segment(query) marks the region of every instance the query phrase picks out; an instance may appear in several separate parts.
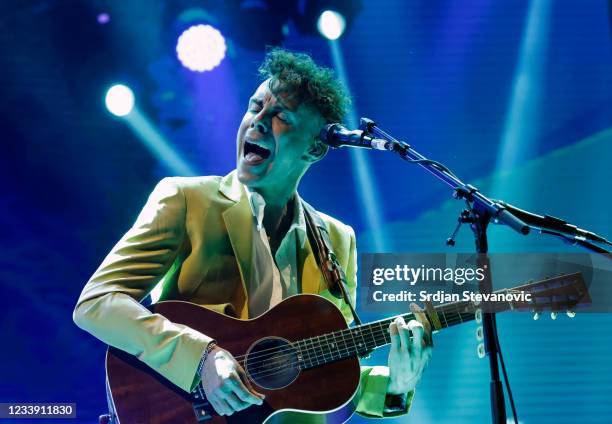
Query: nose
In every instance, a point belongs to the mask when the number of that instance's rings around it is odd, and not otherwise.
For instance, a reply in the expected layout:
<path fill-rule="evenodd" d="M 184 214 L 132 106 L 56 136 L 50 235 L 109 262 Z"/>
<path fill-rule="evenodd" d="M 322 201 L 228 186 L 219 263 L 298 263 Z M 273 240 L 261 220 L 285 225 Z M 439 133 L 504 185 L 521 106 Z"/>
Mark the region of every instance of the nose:
<path fill-rule="evenodd" d="M 253 119 L 250 126 L 251 128 L 255 129 L 262 134 L 266 134 L 269 132 L 269 128 L 266 122 L 265 122 L 258 116 L 257 116 L 253 118 Z"/>
<path fill-rule="evenodd" d="M 263 122 L 259 121 L 253 121 L 251 124 L 251 128 L 255 129 L 261 133 L 262 134 L 267 134 L 269 130 L 268 129 L 268 128 Z"/>

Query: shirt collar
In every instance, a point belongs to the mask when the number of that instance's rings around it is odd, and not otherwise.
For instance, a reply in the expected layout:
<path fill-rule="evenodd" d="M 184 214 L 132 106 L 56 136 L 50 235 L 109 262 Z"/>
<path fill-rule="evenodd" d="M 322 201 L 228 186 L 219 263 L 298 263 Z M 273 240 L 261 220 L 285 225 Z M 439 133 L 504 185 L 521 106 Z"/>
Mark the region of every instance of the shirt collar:
<path fill-rule="evenodd" d="M 263 225 L 264 211 L 266 204 L 265 199 L 257 192 L 245 187 L 246 194 L 248 199 L 252 214 L 256 221 L 258 231 L 260 231 Z M 301 199 L 297 191 L 293 203 L 294 210 L 293 211 L 293 220 L 287 232 L 288 233 L 294 230 L 300 231 L 305 234 L 306 232 L 306 226 L 303 207 Z"/>

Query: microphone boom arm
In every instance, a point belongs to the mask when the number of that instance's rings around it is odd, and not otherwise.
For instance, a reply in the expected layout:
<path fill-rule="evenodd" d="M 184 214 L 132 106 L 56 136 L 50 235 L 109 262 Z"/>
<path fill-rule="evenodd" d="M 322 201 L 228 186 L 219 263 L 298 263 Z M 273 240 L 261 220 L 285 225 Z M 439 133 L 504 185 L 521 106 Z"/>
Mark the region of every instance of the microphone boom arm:
<path fill-rule="evenodd" d="M 481 193 L 473 186 L 463 182 L 445 166 L 439 162 L 428 159 L 419 153 L 406 143 L 396 139 L 378 127 L 375 122 L 367 118 L 361 118 L 360 123 L 360 129 L 373 137 L 388 141 L 389 150 L 396 152 L 402 159 L 420 166 L 430 173 L 450 186 L 454 191 L 453 197 L 458 198 L 463 198 L 474 204 L 474 207 L 483 211 L 490 215 L 494 222 L 504 224 L 521 234 L 526 235 L 530 232 L 530 228 L 527 224 L 507 210 L 505 206 L 488 198 Z"/>

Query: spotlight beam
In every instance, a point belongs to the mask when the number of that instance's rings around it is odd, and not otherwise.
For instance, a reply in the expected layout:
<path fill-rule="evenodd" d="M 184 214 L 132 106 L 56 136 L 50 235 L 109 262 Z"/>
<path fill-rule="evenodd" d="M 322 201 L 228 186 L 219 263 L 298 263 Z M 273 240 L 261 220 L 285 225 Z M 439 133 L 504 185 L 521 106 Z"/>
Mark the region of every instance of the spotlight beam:
<path fill-rule="evenodd" d="M 530 4 L 520 49 L 518 63 L 515 72 L 511 97 L 509 103 L 497 160 L 497 169 L 501 171 L 508 170 L 522 162 L 533 158 L 533 154 L 536 150 L 535 146 L 539 117 L 539 111 L 542 93 L 542 76 L 544 67 L 548 37 L 548 32 L 552 2 L 548 0 L 532 0 Z"/>
<path fill-rule="evenodd" d="M 130 114 L 125 117 L 125 121 L 135 134 L 158 160 L 167 167 L 172 174 L 182 176 L 195 176 L 197 172 L 176 152 L 172 146 L 145 116 L 136 108 Z"/>
<path fill-rule="evenodd" d="M 350 149 L 353 171 L 357 177 L 359 190 L 357 191 L 365 216 L 367 224 L 373 235 L 373 249 L 378 252 L 386 252 L 386 239 L 381 217 L 382 213 L 382 209 L 378 194 L 372 182 L 372 172 L 369 165 L 368 158 L 365 151 L 361 149 Z M 330 40 L 329 44 L 335 69 L 339 78 L 348 90 L 349 86 L 341 50 L 339 43 L 335 40 Z M 352 128 L 358 128 L 357 112 L 351 106 L 347 118 L 347 124 Z"/>

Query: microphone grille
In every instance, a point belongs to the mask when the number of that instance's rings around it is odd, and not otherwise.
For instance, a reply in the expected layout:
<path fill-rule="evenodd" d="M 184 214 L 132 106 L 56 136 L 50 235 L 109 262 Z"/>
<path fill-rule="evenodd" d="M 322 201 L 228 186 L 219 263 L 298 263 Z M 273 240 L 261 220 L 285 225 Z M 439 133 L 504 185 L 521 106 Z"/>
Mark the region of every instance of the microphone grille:
<path fill-rule="evenodd" d="M 336 123 L 331 123 L 333 124 L 328 124 L 324 126 L 321 130 L 319 134 L 319 140 L 328 145 L 334 147 L 336 147 L 337 143 L 336 143 L 332 134 L 336 126 L 340 125 Z"/>

